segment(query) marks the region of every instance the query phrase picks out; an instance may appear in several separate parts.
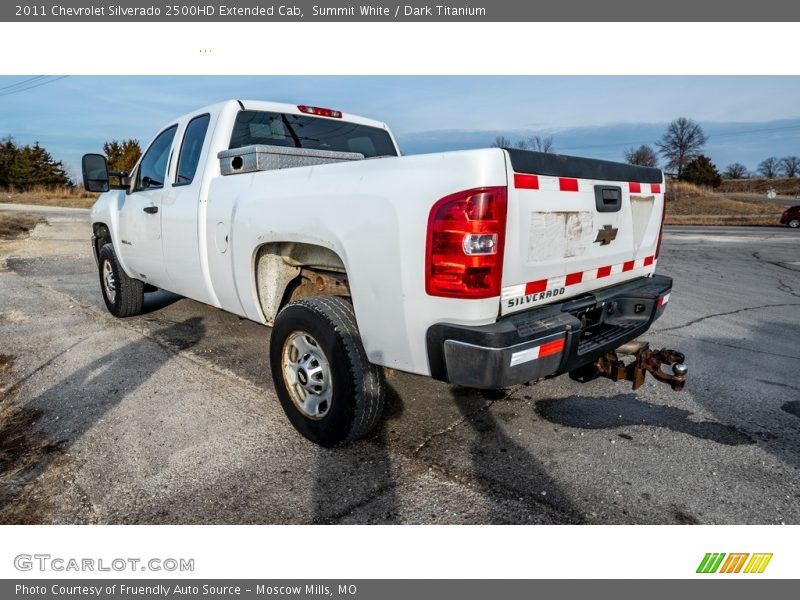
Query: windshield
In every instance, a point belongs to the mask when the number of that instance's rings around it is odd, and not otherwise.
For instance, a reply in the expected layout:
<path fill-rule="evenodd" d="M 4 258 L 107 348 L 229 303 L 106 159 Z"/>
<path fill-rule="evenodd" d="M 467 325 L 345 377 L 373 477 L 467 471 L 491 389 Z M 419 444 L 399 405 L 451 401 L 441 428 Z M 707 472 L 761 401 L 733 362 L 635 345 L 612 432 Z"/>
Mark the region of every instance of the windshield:
<path fill-rule="evenodd" d="M 377 128 L 335 119 L 261 111 L 243 110 L 238 113 L 230 142 L 231 149 L 257 144 L 296 147 L 320 150 L 360 153 L 366 158 L 382 156 L 396 156 L 397 152 L 387 131 Z"/>

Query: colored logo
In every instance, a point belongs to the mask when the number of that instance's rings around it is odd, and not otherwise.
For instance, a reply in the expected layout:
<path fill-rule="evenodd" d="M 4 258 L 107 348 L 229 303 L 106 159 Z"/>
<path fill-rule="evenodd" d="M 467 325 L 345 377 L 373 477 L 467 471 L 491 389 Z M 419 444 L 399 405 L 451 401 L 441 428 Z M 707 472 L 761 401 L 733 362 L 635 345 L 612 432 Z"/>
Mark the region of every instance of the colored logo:
<path fill-rule="evenodd" d="M 773 556 L 773 553 L 756 553 L 752 554 L 746 553 L 706 553 L 696 570 L 697 573 L 763 573 Z"/>

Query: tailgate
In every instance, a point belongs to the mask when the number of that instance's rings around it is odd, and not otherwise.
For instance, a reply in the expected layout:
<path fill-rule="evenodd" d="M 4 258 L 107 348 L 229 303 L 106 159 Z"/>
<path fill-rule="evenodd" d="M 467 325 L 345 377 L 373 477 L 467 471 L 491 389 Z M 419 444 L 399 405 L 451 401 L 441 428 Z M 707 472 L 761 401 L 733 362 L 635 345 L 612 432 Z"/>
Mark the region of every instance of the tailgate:
<path fill-rule="evenodd" d="M 653 273 L 663 213 L 664 191 L 663 175 L 659 169 L 560 155 L 507 149 L 508 191 L 508 211 L 501 299 L 501 314 L 507 314 L 554 302 Z"/>

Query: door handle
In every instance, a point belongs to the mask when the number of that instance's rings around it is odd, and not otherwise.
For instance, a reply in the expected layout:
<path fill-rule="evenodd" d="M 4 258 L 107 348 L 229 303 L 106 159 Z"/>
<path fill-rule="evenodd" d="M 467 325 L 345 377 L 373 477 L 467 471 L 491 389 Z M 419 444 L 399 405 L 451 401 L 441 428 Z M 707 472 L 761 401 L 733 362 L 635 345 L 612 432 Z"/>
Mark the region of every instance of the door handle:
<path fill-rule="evenodd" d="M 144 208 L 143 209 L 144 212 L 150 214 L 154 214 L 158 212 L 158 210 L 159 210 L 157 206 L 148 206 Z"/>

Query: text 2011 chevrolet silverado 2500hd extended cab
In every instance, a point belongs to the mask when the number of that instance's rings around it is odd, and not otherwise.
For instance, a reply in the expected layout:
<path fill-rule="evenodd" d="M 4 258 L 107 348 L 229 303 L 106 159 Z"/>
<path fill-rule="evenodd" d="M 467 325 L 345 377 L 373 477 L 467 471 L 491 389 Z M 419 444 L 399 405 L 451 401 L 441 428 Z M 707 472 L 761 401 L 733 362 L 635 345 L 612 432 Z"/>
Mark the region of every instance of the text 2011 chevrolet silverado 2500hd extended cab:
<path fill-rule="evenodd" d="M 121 318 L 140 313 L 144 292 L 161 288 L 273 327 L 269 352 L 275 388 L 288 418 L 303 435 L 319 444 L 332 445 L 364 436 L 380 418 L 384 399 L 384 367 L 425 375 L 465 387 L 496 388 L 566 373 L 583 382 L 598 375 L 641 383 L 646 370 L 680 390 L 686 371 L 681 355 L 670 350 L 652 351 L 634 340 L 660 316 L 670 296 L 671 278 L 655 274 L 663 222 L 664 184 L 661 170 L 588 159 L 499 148 L 400 157 L 393 135 L 383 123 L 329 109 L 264 102 L 232 100 L 192 112 L 167 124 L 149 145 L 131 174 L 109 173 L 103 155 L 84 156 L 84 183 L 90 190 L 103 192 L 92 209 L 93 242 L 104 300 L 110 312 Z M 663 362 L 673 367 L 672 374 L 659 370 Z"/>

